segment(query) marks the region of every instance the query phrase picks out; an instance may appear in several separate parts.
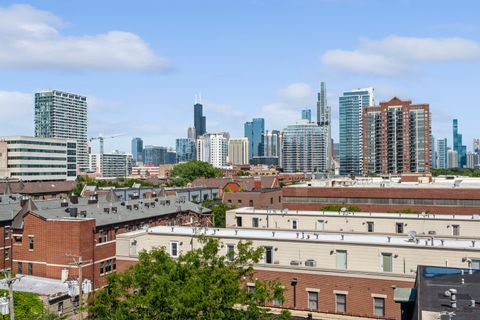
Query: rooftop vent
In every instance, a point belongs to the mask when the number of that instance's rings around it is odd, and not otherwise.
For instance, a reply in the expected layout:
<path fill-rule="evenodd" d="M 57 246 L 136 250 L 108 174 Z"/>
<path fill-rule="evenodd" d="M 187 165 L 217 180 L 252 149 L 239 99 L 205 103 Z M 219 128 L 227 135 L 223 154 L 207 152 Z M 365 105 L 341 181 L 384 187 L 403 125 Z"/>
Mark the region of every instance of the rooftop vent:
<path fill-rule="evenodd" d="M 131 204 L 127 204 L 126 206 L 127 210 L 131 210 L 130 211 L 132 210 L 132 205 Z"/>
<path fill-rule="evenodd" d="M 110 213 L 110 208 L 104 208 L 104 213 Z"/>
<path fill-rule="evenodd" d="M 68 209 L 68 211 L 70 215 L 70 217 L 72 217 L 76 218 L 78 214 L 78 209 L 74 207 L 72 207 Z"/>
<path fill-rule="evenodd" d="M 61 203 L 61 207 L 68 207 L 68 203 L 66 199 L 63 199 Z"/>
<path fill-rule="evenodd" d="M 111 210 L 112 213 L 117 213 L 117 207 L 112 207 Z"/>
<path fill-rule="evenodd" d="M 291 260 L 290 263 L 290 265 L 294 266 L 298 266 L 301 265 L 301 261 L 297 260 Z"/>
<path fill-rule="evenodd" d="M 316 261 L 313 259 L 309 259 L 305 261 L 305 266 L 310 267 L 315 267 L 316 265 Z"/>

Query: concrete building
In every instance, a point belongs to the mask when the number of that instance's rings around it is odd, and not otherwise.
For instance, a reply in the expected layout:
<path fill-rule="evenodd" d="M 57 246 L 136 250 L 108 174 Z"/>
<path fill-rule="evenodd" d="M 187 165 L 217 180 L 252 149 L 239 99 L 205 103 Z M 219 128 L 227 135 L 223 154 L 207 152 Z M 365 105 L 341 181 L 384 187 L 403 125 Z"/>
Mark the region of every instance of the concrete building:
<path fill-rule="evenodd" d="M 458 162 L 459 164 L 458 156 L 459 158 L 457 151 L 449 149 L 448 148 L 447 155 L 447 167 L 450 168 L 458 168 Z"/>
<path fill-rule="evenodd" d="M 374 88 L 366 88 L 348 91 L 343 93 L 343 96 L 339 97 L 339 128 L 340 146 L 339 150 L 340 164 L 340 175 L 361 175 L 363 168 L 363 118 L 363 112 L 366 107 L 370 106 L 374 106 Z"/>
<path fill-rule="evenodd" d="M 52 138 L 45 138 L 22 136 L 10 136 L 6 137 L 0 137 L 0 178 L 4 179 L 7 178 L 17 179 L 25 181 L 48 181 L 75 180 L 77 176 L 77 145 L 76 140 L 71 140 Z"/>
<path fill-rule="evenodd" d="M 471 152 L 467 152 L 466 158 L 467 160 L 466 164 L 466 168 L 468 168 L 473 169 L 477 167 L 479 163 L 479 156 L 477 153 Z"/>
<path fill-rule="evenodd" d="M 35 137 L 58 138 L 72 140 L 76 140 L 77 146 L 77 164 L 81 172 L 87 171 L 89 165 L 87 135 L 87 98 L 83 96 L 58 90 L 48 90 L 35 93 L 34 121 L 35 127 Z"/>
<path fill-rule="evenodd" d="M 117 152 L 118 153 L 90 154 L 89 159 L 90 171 L 95 172 L 98 177 L 109 178 L 125 178 L 129 176 L 132 172 L 133 162 L 131 154 L 125 154 Z"/>
<path fill-rule="evenodd" d="M 137 137 L 135 138 L 133 138 L 131 144 L 131 148 L 132 158 L 135 163 L 140 162 L 144 163 L 143 162 L 143 141 L 141 138 Z"/>
<path fill-rule="evenodd" d="M 371 173 L 384 175 L 391 174 L 414 173 L 428 173 L 431 169 L 431 146 L 431 126 L 429 104 L 413 104 L 409 101 L 395 97 L 387 102 L 381 102 L 379 106 L 370 106 L 365 108 L 363 112 L 363 175 Z"/>
<path fill-rule="evenodd" d="M 189 127 L 187 133 L 187 138 L 193 140 L 197 139 L 196 138 L 196 131 L 194 127 Z"/>
<path fill-rule="evenodd" d="M 325 140 L 326 139 L 325 132 L 322 128 L 315 123 L 311 123 L 304 121 L 298 121 L 295 125 L 290 125 L 283 131 L 282 154 L 282 166 L 285 172 L 311 172 L 324 171 L 328 170 L 328 160 L 326 156 L 325 149 L 326 145 Z"/>
<path fill-rule="evenodd" d="M 165 165 L 155 166 L 136 166 L 132 167 L 132 171 L 130 177 L 135 178 L 140 178 L 157 177 L 162 179 L 166 179 L 170 177 L 170 174 L 174 166 L 173 164 L 163 164 Z"/>
<path fill-rule="evenodd" d="M 330 211 L 280 210 L 261 210 L 262 208 L 252 208 L 243 202 L 239 204 L 234 203 L 238 208 L 229 210 L 226 215 L 226 227 L 231 228 L 255 228 L 271 230 L 296 230 L 308 232 L 317 232 L 355 234 L 361 234 L 365 233 L 387 235 L 406 235 L 415 233 L 419 238 L 426 239 L 433 237 L 458 238 L 478 238 L 478 229 L 480 225 L 480 215 L 446 215 L 399 213 L 378 213 L 338 211 L 334 212 Z"/>
<path fill-rule="evenodd" d="M 325 150 L 325 157 L 327 160 L 326 168 L 332 169 L 332 148 L 333 148 L 331 140 L 331 110 L 327 103 L 327 97 L 326 86 L 325 82 L 320 82 L 320 90 L 317 95 L 317 123 L 324 133 L 326 138 L 325 145 L 322 149 Z"/>
<path fill-rule="evenodd" d="M 480 187 L 480 179 L 463 177 L 459 179 L 435 177 L 433 181 L 429 176 L 418 175 L 412 177 L 411 182 L 402 182 L 402 178 L 392 178 L 388 180 L 380 178 L 358 178 L 354 180 L 346 179 L 316 180 L 283 188 L 282 206 L 290 210 L 320 210 L 326 206 L 349 207 L 355 207 L 367 212 L 404 212 L 419 213 L 426 212 L 436 214 L 472 215 L 480 213 L 480 195 L 478 191 Z"/>
<path fill-rule="evenodd" d="M 239 138 L 237 139 L 230 139 L 228 142 L 228 163 L 234 165 L 243 165 L 249 163 L 249 148 L 248 150 L 249 143 L 247 138 Z"/>
<path fill-rule="evenodd" d="M 447 163 L 448 155 L 448 151 L 447 138 L 443 138 L 445 139 L 441 139 L 437 140 L 437 152 L 438 156 L 437 167 L 441 169 L 444 169 L 448 167 L 448 161 Z"/>
<path fill-rule="evenodd" d="M 366 318 L 401 319 L 401 308 L 393 299 L 393 287 L 413 288 L 415 279 L 415 273 L 418 265 L 446 266 L 464 268 L 468 265 L 464 257 L 480 257 L 480 245 L 470 239 L 428 238 L 404 235 L 355 234 L 315 232 L 302 232 L 295 230 L 268 230 L 236 228 L 225 229 L 157 226 L 152 228 L 119 235 L 116 242 L 117 265 L 119 270 L 123 270 L 138 261 L 138 253 L 143 250 L 150 250 L 154 248 L 164 248 L 174 258 L 202 246 L 199 236 L 218 239 L 222 246 L 220 255 L 226 255 L 230 252 L 236 253 L 239 241 L 252 241 L 254 248 L 263 247 L 264 255 L 260 262 L 254 266 L 254 279 L 244 279 L 247 286 L 254 286 L 255 278 L 266 280 L 279 279 L 287 290 L 284 294 L 284 304 L 275 306 L 293 310 L 294 314 L 299 311 L 311 311 L 313 318 L 330 318 L 334 314 L 343 314 L 358 318 Z"/>
<path fill-rule="evenodd" d="M 195 139 L 187 138 L 178 138 L 180 139 L 176 139 L 176 162 L 178 163 L 191 161 L 196 159 L 196 144 Z"/>
<path fill-rule="evenodd" d="M 251 121 L 245 122 L 244 127 L 244 137 L 248 139 L 249 143 L 249 159 L 259 156 L 263 156 L 263 143 L 262 138 L 265 131 L 265 122 L 263 118 L 255 118 Z"/>
<path fill-rule="evenodd" d="M 196 144 L 196 154 L 197 160 L 202 161 L 209 163 L 213 166 L 219 168 L 227 166 L 228 146 L 228 139 L 225 133 L 215 133 L 211 134 L 208 134 L 198 137 Z"/>
<path fill-rule="evenodd" d="M 435 138 L 432 134 L 431 136 L 430 143 L 430 150 L 431 148 L 430 157 L 430 165 L 431 169 L 435 169 L 437 165 L 437 158 L 436 143 Z"/>

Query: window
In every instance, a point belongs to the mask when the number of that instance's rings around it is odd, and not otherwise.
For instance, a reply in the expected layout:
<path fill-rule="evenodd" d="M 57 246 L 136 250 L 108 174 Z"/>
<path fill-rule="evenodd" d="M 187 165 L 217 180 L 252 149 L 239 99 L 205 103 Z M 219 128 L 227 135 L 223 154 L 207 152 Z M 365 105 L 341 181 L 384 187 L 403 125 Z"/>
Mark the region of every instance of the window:
<path fill-rule="evenodd" d="M 105 264 L 105 272 L 107 272 L 107 273 L 111 271 L 111 260 L 107 260 Z"/>
<path fill-rule="evenodd" d="M 298 220 L 294 219 L 292 221 L 292 229 L 298 229 Z"/>
<path fill-rule="evenodd" d="M 345 250 L 338 250 L 336 251 L 337 263 L 337 269 L 342 270 L 346 270 L 347 268 L 347 251 Z"/>
<path fill-rule="evenodd" d="M 112 270 L 116 270 L 116 258 L 113 258 L 112 261 Z"/>
<path fill-rule="evenodd" d="M 273 204 L 273 197 L 271 197 L 270 200 L 270 204 Z"/>
<path fill-rule="evenodd" d="M 255 289 L 255 285 L 247 285 L 247 288 L 248 292 L 253 292 Z"/>
<path fill-rule="evenodd" d="M 242 227 L 242 217 L 236 217 L 236 223 L 237 227 Z"/>
<path fill-rule="evenodd" d="M 105 273 L 104 266 L 105 263 L 103 261 L 101 262 L 100 263 L 100 274 L 104 274 Z"/>
<path fill-rule="evenodd" d="M 10 258 L 10 248 L 5 248 L 4 251 L 5 260 L 11 259 Z"/>
<path fill-rule="evenodd" d="M 100 230 L 98 233 L 98 243 L 102 243 L 103 241 L 103 230 Z"/>
<path fill-rule="evenodd" d="M 234 251 L 235 246 L 232 244 L 228 244 L 227 247 L 227 258 L 229 261 L 233 261 L 234 259 L 235 252 Z"/>
<path fill-rule="evenodd" d="M 382 253 L 382 266 L 383 272 L 391 272 L 393 271 L 392 258 L 392 254 L 390 253 Z"/>
<path fill-rule="evenodd" d="M 259 226 L 259 218 L 255 217 L 253 218 L 252 219 L 252 227 L 254 228 L 258 228 Z"/>
<path fill-rule="evenodd" d="M 17 267 L 17 273 L 19 274 L 23 274 L 23 264 L 22 262 L 18 262 Z"/>
<path fill-rule="evenodd" d="M 374 232 L 374 222 L 370 221 L 368 221 L 367 224 L 367 232 L 372 233 L 370 232 Z"/>
<path fill-rule="evenodd" d="M 345 313 L 346 311 L 346 294 L 336 294 L 336 312 L 340 312 Z"/>
<path fill-rule="evenodd" d="M 170 253 L 172 257 L 178 257 L 178 242 L 171 242 L 170 245 Z"/>
<path fill-rule="evenodd" d="M 460 234 L 460 225 L 452 225 L 452 232 L 453 236 L 459 236 Z"/>
<path fill-rule="evenodd" d="M 380 317 L 384 317 L 385 315 L 385 300 L 384 298 L 374 297 L 374 315 Z"/>
<path fill-rule="evenodd" d="M 28 263 L 28 275 L 33 275 L 33 265 L 32 263 Z"/>
<path fill-rule="evenodd" d="M 265 263 L 268 264 L 272 264 L 273 262 L 273 248 L 269 246 L 267 247 L 265 247 Z"/>
<path fill-rule="evenodd" d="M 323 231 L 324 229 L 325 221 L 323 220 L 317 220 L 316 225 L 316 229 L 320 231 Z"/>
<path fill-rule="evenodd" d="M 400 233 L 398 234 L 404 233 L 404 223 L 396 223 L 396 233 Z"/>
<path fill-rule="evenodd" d="M 472 259 L 471 262 L 470 266 L 471 268 L 472 269 L 476 270 L 480 270 L 480 259 Z"/>
<path fill-rule="evenodd" d="M 281 307 L 283 303 L 282 304 L 282 300 L 281 297 L 274 297 L 272 302 L 274 307 Z"/>
<path fill-rule="evenodd" d="M 238 204 L 242 204 L 242 199 L 238 199 L 237 202 Z"/>
<path fill-rule="evenodd" d="M 4 226 L 4 238 L 7 238 L 5 239 L 9 238 L 10 226 Z"/>
<path fill-rule="evenodd" d="M 32 236 L 27 237 L 29 238 L 29 250 L 33 250 L 34 248 L 34 237 Z"/>
<path fill-rule="evenodd" d="M 254 205 L 254 204 L 253 200 L 249 200 L 249 207 L 253 207 Z"/>
<path fill-rule="evenodd" d="M 308 291 L 308 309 L 313 310 L 318 310 L 318 292 Z"/>

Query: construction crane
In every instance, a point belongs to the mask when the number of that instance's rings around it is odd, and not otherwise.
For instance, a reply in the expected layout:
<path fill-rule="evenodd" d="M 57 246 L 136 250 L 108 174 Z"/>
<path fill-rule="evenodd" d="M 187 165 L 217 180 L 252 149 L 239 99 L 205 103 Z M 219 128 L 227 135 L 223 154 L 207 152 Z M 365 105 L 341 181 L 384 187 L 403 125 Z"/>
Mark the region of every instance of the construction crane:
<path fill-rule="evenodd" d="M 124 135 L 122 134 L 117 134 L 106 136 L 100 134 L 96 137 L 92 137 L 88 140 L 91 142 L 94 140 L 99 140 L 100 144 L 100 154 L 104 154 L 104 139 L 106 139 L 115 138 Z"/>

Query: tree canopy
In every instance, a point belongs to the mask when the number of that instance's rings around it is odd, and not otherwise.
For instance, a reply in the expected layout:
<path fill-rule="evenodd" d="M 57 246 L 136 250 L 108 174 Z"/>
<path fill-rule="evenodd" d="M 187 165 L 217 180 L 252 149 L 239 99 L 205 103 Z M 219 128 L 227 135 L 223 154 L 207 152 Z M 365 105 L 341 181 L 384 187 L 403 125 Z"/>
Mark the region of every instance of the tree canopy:
<path fill-rule="evenodd" d="M 177 184 L 185 184 L 194 180 L 197 178 L 202 177 L 208 178 L 221 177 L 223 172 L 217 168 L 215 168 L 211 165 L 205 162 L 195 160 L 175 165 L 171 172 L 172 181 Z"/>
<path fill-rule="evenodd" d="M 227 256 L 221 253 L 220 241 L 214 239 L 201 238 L 202 248 L 192 250 L 176 259 L 171 258 L 163 247 L 140 253 L 138 263 L 124 272 L 112 274 L 109 278 L 107 287 L 96 294 L 94 302 L 91 306 L 91 311 L 95 319 L 105 320 L 110 319 L 123 320 L 146 319 L 229 319 L 233 320 L 248 319 L 254 320 L 287 319 L 289 315 L 286 311 L 280 315 L 271 315 L 268 308 L 261 307 L 267 302 L 276 299 L 283 301 L 283 288 L 278 281 L 253 281 L 253 264 L 259 261 L 263 253 L 263 248 L 254 249 L 250 242 L 240 242 L 235 249 L 235 254 Z M 255 282 L 255 290 L 249 290 L 245 285 L 245 281 Z"/>
<path fill-rule="evenodd" d="M 18 320 L 52 320 L 63 319 L 63 318 L 49 313 L 45 307 L 42 301 L 38 295 L 33 293 L 21 292 L 13 291 L 15 319 Z M 8 290 L 0 290 L 0 295 L 8 295 Z"/>

